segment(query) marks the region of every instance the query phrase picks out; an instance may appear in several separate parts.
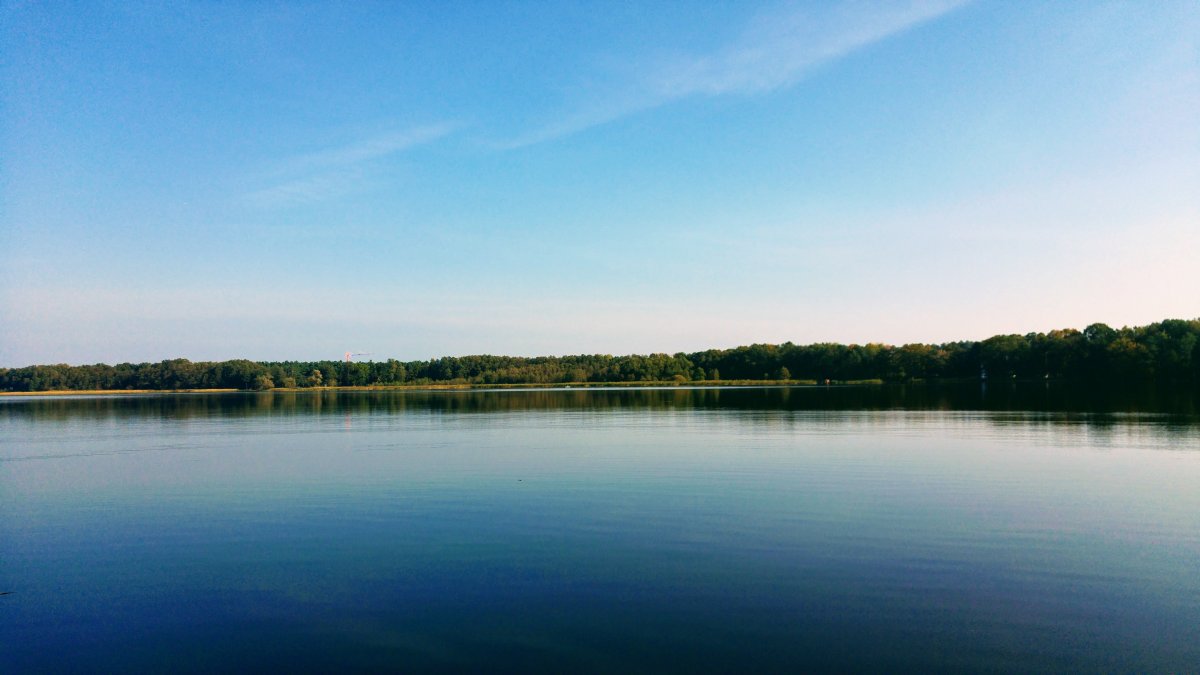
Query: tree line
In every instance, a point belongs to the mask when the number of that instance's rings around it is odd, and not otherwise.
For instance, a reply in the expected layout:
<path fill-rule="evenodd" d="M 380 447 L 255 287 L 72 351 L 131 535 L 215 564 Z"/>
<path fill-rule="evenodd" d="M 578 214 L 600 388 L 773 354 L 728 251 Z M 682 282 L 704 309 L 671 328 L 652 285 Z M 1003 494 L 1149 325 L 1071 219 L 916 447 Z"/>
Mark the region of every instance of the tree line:
<path fill-rule="evenodd" d="M 308 361 L 256 362 L 242 359 L 218 362 L 193 362 L 183 358 L 140 364 L 44 365 L 0 369 L 0 391 L 233 389 L 248 390 L 350 386 L 469 384 L 475 385 L 670 382 L 786 381 L 839 382 L 874 380 L 897 382 L 967 378 L 1166 381 L 1200 383 L 1200 320 L 1166 320 L 1144 326 L 1115 329 L 1098 322 L 1082 330 L 1068 329 L 1022 335 L 998 335 L 985 340 L 896 346 L 881 344 L 760 344 L 690 353 L 635 355 L 579 355 L 552 357 L 522 357 L 478 355 L 411 361 Z"/>

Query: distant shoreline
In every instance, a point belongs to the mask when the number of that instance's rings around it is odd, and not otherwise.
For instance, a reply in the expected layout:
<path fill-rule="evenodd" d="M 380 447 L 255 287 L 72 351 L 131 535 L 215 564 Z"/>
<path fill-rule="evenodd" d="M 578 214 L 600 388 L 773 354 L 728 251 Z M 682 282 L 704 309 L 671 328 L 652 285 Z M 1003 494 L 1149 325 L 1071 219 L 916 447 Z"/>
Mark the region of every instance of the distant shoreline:
<path fill-rule="evenodd" d="M 1041 333 L 998 335 L 983 340 L 895 346 L 878 343 L 756 344 L 694 352 L 613 355 L 601 354 L 526 357 L 481 354 L 408 361 L 361 361 L 343 360 L 301 361 L 251 361 L 246 359 L 194 362 L 181 358 L 158 362 L 79 365 L 59 364 L 0 369 L 0 391 L 69 394 L 145 393 L 156 392 L 199 393 L 211 390 L 379 390 L 500 389 L 582 387 L 764 386 L 843 383 L 1055 380 L 1122 383 L 1155 381 L 1200 384 L 1200 320 L 1167 319 L 1150 325 L 1117 329 L 1096 322 L 1081 330 L 1064 329 Z"/>
<path fill-rule="evenodd" d="M 65 396 L 69 395 L 84 396 L 110 395 L 176 394 L 182 393 L 197 394 L 237 393 L 243 390 L 233 389 L 191 389 L 163 390 L 157 389 L 115 390 L 60 390 L 13 392 L 0 392 L 0 397 L 10 396 Z"/>
<path fill-rule="evenodd" d="M 275 388 L 263 390 L 231 389 L 182 389 L 60 390 L 28 392 L 0 392 L 0 397 L 29 396 L 39 397 L 54 396 L 106 396 L 168 394 L 214 394 L 247 393 L 253 394 L 343 392 L 400 391 L 447 391 L 525 389 L 561 389 L 635 388 L 677 389 L 682 388 L 713 387 L 846 386 L 868 386 L 885 384 L 881 379 L 819 383 L 814 380 L 734 380 L 677 382 L 671 381 L 549 383 L 475 384 L 469 383 L 407 385 L 379 385 L 357 386 Z"/>

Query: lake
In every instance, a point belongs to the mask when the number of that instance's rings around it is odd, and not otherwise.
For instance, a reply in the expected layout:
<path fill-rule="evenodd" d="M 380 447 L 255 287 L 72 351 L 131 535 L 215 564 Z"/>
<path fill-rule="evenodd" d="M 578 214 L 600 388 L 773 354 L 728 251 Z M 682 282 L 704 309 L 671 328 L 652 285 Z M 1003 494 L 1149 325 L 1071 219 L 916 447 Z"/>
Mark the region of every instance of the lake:
<path fill-rule="evenodd" d="M 1200 665 L 1200 421 L 1194 392 L 1072 390 L 1043 384 L 956 387 L 844 387 L 460 391 L 0 398 L 0 593 L 0 672 L 133 672 L 397 670 L 518 672 L 939 671 L 1074 671 L 1195 672 Z"/>

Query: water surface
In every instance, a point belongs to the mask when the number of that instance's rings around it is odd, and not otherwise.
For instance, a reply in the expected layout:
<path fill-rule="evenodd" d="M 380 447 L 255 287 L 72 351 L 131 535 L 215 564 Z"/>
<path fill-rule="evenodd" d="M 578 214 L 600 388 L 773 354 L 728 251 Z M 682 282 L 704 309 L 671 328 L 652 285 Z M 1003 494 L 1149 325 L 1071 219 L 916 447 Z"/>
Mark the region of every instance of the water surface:
<path fill-rule="evenodd" d="M 1038 386 L 1026 389 L 840 388 L 255 394 L 0 399 L 0 592 L 0 668 L 3 672 L 282 670 L 688 671 L 771 670 L 1189 671 L 1200 662 L 1200 427 L 1190 395 L 1070 391 Z"/>

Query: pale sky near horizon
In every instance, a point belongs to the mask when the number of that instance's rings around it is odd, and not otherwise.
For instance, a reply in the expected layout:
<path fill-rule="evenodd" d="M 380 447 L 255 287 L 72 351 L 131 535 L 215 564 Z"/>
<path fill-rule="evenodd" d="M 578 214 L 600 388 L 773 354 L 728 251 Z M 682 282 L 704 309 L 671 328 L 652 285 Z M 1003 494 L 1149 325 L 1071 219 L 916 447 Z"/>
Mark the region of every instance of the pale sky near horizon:
<path fill-rule="evenodd" d="M 820 2 L 0 3 L 0 366 L 187 359 L 337 359 L 346 350 L 402 359 L 481 353 L 521 355 L 692 351 L 760 342 L 938 342 L 1106 323 L 1117 326 L 1200 316 L 1200 2 L 1040 2 L 920 0 L 912 2 Z"/>

